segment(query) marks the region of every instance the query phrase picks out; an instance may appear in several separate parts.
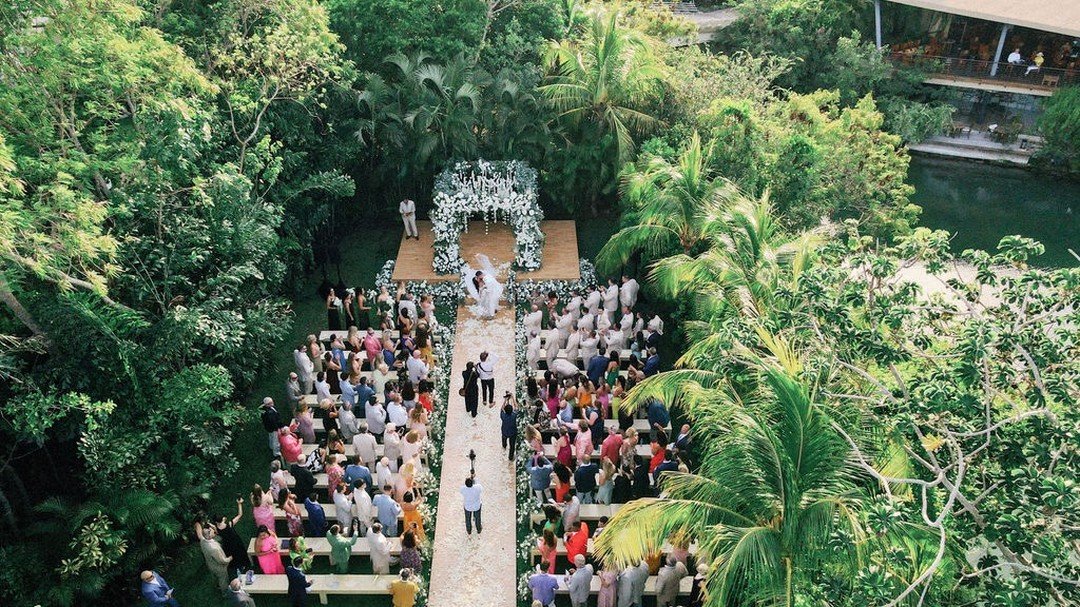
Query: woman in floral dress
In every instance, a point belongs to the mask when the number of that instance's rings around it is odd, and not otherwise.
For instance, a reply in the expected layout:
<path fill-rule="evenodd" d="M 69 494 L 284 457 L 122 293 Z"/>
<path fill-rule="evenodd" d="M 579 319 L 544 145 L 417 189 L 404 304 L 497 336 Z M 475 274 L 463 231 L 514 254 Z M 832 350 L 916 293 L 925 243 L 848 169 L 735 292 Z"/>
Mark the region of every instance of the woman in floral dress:
<path fill-rule="evenodd" d="M 290 492 L 285 494 L 286 496 L 281 508 L 285 511 L 285 516 L 290 535 L 294 537 L 304 535 L 304 528 L 302 520 L 301 510 L 296 502 L 296 495 Z"/>
<path fill-rule="evenodd" d="M 422 559 L 418 547 L 418 539 L 412 530 L 406 530 L 402 536 L 400 556 L 400 564 L 402 568 L 407 568 L 418 574 L 422 567 Z"/>

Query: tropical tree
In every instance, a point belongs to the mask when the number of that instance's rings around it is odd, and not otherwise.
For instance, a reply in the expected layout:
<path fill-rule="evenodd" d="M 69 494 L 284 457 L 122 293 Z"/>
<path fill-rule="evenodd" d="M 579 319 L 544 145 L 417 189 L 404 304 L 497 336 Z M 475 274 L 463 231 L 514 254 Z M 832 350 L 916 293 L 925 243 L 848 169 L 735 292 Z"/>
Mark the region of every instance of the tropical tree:
<path fill-rule="evenodd" d="M 656 50 L 657 42 L 640 31 L 620 24 L 618 12 L 597 9 L 589 13 L 584 31 L 580 36 L 552 43 L 544 58 L 547 80 L 539 89 L 554 109 L 563 140 L 564 166 L 556 169 L 555 183 L 562 182 L 565 193 L 584 192 L 587 200 L 611 191 L 622 164 L 631 159 L 635 146 L 635 137 L 653 130 L 662 123 L 652 112 L 652 106 L 658 99 L 665 70 Z"/>
<path fill-rule="evenodd" d="M 822 406 L 790 350 L 779 349 L 780 358 L 761 366 L 763 390 L 749 397 L 740 397 L 720 384 L 700 390 L 683 408 L 698 424 L 694 429 L 702 450 L 698 473 L 663 473 L 661 480 L 664 497 L 637 500 L 619 510 L 596 541 L 594 552 L 599 557 L 618 566 L 635 565 L 673 535 L 690 536 L 696 543 L 698 561 L 711 565 L 705 583 L 708 605 L 751 604 L 779 604 L 792 607 L 813 582 L 814 574 L 828 562 L 856 572 L 865 538 L 860 516 L 863 501 L 849 444 L 829 425 L 833 414 Z M 650 384 L 679 383 L 686 387 L 684 374 L 661 374 L 643 383 L 639 393 L 649 392 Z M 846 543 L 834 542 L 837 535 L 847 539 Z"/>
<path fill-rule="evenodd" d="M 707 209 L 716 207 L 716 202 L 722 191 L 731 186 L 708 167 L 710 150 L 702 145 L 701 139 L 695 131 L 686 147 L 673 163 L 660 156 L 652 156 L 643 161 L 641 169 L 628 171 L 623 177 L 622 202 L 625 212 L 623 221 L 625 226 L 609 239 L 597 256 L 598 270 L 609 272 L 628 262 L 635 254 L 641 254 L 648 260 L 679 252 L 687 256 L 697 252 L 706 239 L 710 225 L 706 219 Z"/>

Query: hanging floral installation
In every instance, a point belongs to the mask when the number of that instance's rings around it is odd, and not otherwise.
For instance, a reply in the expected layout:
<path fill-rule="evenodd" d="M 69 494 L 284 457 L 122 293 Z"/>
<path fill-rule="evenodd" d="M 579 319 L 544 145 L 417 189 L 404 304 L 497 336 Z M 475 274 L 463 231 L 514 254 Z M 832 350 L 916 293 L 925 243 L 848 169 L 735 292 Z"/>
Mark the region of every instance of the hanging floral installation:
<path fill-rule="evenodd" d="M 489 161 L 479 160 L 474 162 L 459 162 L 437 175 L 434 190 L 434 207 L 430 214 L 434 236 L 433 270 L 439 274 L 459 273 L 461 267 L 460 248 L 460 235 L 468 231 L 468 219 L 479 214 L 483 219 L 486 233 L 491 222 L 502 221 L 510 225 L 516 237 L 515 269 L 519 271 L 537 270 L 541 267 L 544 236 L 540 226 L 544 216 L 538 202 L 537 172 L 522 161 Z"/>

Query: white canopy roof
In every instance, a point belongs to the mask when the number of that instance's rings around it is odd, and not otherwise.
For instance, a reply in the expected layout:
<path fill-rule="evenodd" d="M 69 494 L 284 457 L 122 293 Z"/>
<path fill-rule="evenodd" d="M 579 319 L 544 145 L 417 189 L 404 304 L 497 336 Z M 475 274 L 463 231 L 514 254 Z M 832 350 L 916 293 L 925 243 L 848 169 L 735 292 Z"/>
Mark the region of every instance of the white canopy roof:
<path fill-rule="evenodd" d="M 893 2 L 925 9 L 1013 25 L 1048 32 L 1062 34 L 1080 38 L 1080 0 L 888 0 Z"/>

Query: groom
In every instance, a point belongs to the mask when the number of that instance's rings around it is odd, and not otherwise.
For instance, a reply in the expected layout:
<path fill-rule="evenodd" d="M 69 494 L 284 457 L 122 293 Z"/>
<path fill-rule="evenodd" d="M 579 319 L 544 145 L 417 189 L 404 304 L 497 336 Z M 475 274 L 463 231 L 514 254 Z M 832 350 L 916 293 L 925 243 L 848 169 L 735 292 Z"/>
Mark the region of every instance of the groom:
<path fill-rule="evenodd" d="M 483 271 L 476 271 L 472 280 L 473 285 L 476 291 L 479 304 L 479 296 L 484 285 Z"/>

